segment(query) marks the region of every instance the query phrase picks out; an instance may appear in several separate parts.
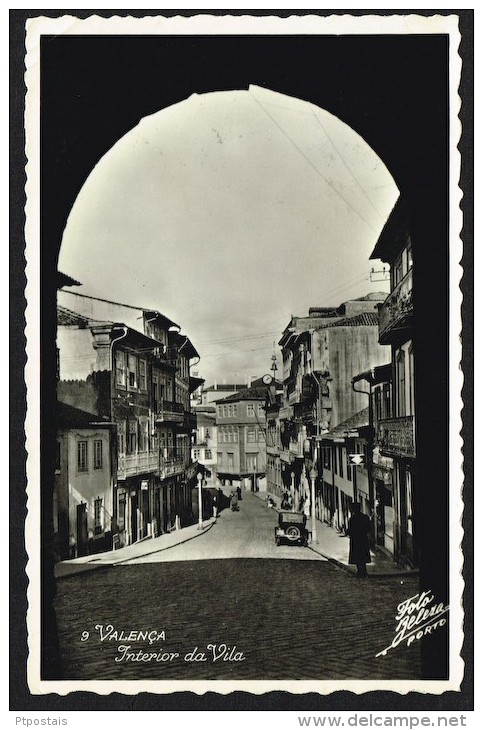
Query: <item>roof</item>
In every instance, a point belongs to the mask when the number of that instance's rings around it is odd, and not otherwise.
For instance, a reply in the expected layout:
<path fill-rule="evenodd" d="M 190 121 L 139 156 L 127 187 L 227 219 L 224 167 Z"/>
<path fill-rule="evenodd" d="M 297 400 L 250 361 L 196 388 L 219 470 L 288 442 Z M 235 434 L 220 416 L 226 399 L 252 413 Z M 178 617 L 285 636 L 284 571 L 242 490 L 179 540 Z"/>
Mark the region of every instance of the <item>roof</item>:
<path fill-rule="evenodd" d="M 203 392 L 214 391 L 235 391 L 242 390 L 247 388 L 247 383 L 239 383 L 231 384 L 221 383 L 223 384 L 214 383 L 216 384 L 203 388 Z"/>
<path fill-rule="evenodd" d="M 205 411 L 201 411 L 194 409 L 197 417 L 197 426 L 211 426 L 215 425 L 216 417 L 214 412 L 208 413 Z"/>
<path fill-rule="evenodd" d="M 263 381 L 263 376 L 252 381 L 250 388 L 255 388 L 262 387 L 267 388 L 267 386 Z M 275 379 L 272 383 L 273 384 L 274 384 L 276 388 L 283 388 L 283 384 L 279 381 Z"/>
<path fill-rule="evenodd" d="M 353 316 L 341 319 L 323 326 L 322 329 L 334 327 L 345 327 L 368 326 L 378 326 L 379 321 L 378 312 L 364 312 Z"/>
<path fill-rule="evenodd" d="M 392 379 L 392 363 L 388 363 L 383 365 L 377 366 L 368 370 L 358 374 L 352 378 L 352 384 L 361 381 L 367 381 L 373 385 L 381 383 L 390 382 Z"/>
<path fill-rule="evenodd" d="M 60 428 L 72 428 L 79 427 L 86 428 L 103 426 L 106 427 L 110 425 L 108 422 L 103 422 L 102 417 L 77 408 L 65 403 L 58 401 L 57 404 L 57 423 Z"/>
<path fill-rule="evenodd" d="M 387 292 L 371 292 L 366 295 L 352 300 L 347 301 L 384 301 L 387 297 Z"/>
<path fill-rule="evenodd" d="M 59 325 L 66 326 L 72 326 L 87 327 L 89 324 L 89 319 L 83 315 L 81 315 L 65 307 L 58 305 L 57 308 L 57 320 Z"/>
<path fill-rule="evenodd" d="M 384 226 L 372 252 L 369 259 L 380 259 L 391 264 L 405 244 L 409 226 L 409 215 L 407 207 L 403 198 L 399 197 Z"/>
<path fill-rule="evenodd" d="M 80 314 L 61 305 L 57 305 L 57 317 L 59 326 L 75 326 L 82 329 L 93 327 L 126 328 L 131 342 L 135 342 L 141 347 L 154 350 L 161 344 L 155 339 L 144 334 L 138 330 L 132 328 L 121 322 L 96 320 Z M 162 364 L 168 366 L 167 362 Z"/>
<path fill-rule="evenodd" d="M 181 353 L 190 359 L 192 358 L 199 357 L 199 355 L 191 341 L 187 336 L 182 334 L 178 332 L 170 331 L 168 334 L 169 344 L 177 348 L 178 353 Z"/>
<path fill-rule="evenodd" d="M 153 308 L 147 308 L 123 303 L 112 300 L 89 295 L 83 293 L 64 290 L 61 294 L 71 295 L 73 303 L 77 302 L 77 306 L 81 309 L 89 304 L 90 307 L 95 307 L 105 309 L 104 305 L 111 305 L 121 310 L 128 310 L 134 312 L 141 312 L 146 315 L 148 320 L 152 320 L 156 319 L 164 324 L 167 328 L 172 327 L 180 328 L 181 327 L 169 318 Z M 128 318 L 125 311 L 122 316 Z M 83 302 L 83 306 L 79 302 L 79 300 Z M 96 301 L 99 304 L 95 305 Z"/>
<path fill-rule="evenodd" d="M 251 387 L 235 393 L 223 399 L 215 401 L 217 403 L 223 403 L 243 401 L 252 400 L 258 400 L 265 401 L 267 389 L 267 385 Z"/>
<path fill-rule="evenodd" d="M 369 407 L 366 407 L 346 420 L 327 432 L 322 438 L 332 440 L 339 438 L 344 438 L 348 432 L 355 431 L 361 428 L 369 426 Z"/>
<path fill-rule="evenodd" d="M 71 277 L 57 270 L 57 289 L 60 289 L 65 286 L 81 286 L 81 283 L 77 281 Z"/>

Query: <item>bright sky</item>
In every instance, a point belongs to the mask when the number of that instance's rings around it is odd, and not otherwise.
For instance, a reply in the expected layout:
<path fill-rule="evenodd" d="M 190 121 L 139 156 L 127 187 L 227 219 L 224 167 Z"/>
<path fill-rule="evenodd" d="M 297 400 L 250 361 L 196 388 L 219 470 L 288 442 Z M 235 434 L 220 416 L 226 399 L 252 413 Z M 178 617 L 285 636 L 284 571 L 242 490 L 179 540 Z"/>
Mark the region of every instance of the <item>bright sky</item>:
<path fill-rule="evenodd" d="M 202 357 L 197 369 L 207 384 L 269 373 L 272 350 L 292 314 L 303 316 L 310 306 L 326 306 L 389 288 L 383 281 L 370 282 L 370 269 L 382 267 L 368 258 L 399 192 L 391 176 L 370 147 L 340 120 L 311 104 L 257 87 L 245 90 L 197 95 L 142 120 L 100 160 L 80 192 L 65 229 L 58 268 L 84 284 L 73 291 L 158 310 L 180 324 Z"/>

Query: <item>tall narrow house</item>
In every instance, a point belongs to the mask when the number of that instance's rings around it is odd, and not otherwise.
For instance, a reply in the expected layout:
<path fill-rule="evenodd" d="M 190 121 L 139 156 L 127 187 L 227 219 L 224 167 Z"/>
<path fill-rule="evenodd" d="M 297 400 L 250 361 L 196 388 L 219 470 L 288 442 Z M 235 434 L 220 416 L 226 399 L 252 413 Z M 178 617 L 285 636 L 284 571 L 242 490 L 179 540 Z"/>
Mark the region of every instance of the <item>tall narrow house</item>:
<path fill-rule="evenodd" d="M 389 264 L 391 269 L 391 291 L 379 309 L 379 343 L 391 347 L 392 395 L 389 417 L 378 419 L 376 427 L 376 460 L 382 456 L 392 467 L 392 480 L 394 519 L 394 554 L 401 563 L 413 566 L 418 565 L 418 523 L 416 489 L 415 393 L 414 384 L 415 356 L 413 344 L 413 270 L 412 246 L 403 204 L 400 199 L 393 210 L 376 244 L 371 256 Z"/>

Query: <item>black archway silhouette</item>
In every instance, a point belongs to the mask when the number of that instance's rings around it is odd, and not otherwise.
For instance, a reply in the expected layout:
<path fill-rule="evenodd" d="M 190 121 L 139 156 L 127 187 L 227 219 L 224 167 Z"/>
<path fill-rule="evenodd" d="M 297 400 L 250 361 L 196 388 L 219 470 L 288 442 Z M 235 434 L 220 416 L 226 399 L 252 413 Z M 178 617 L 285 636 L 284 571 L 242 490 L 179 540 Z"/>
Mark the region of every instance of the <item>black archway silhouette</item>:
<path fill-rule="evenodd" d="M 281 37 L 43 37 L 42 42 L 42 133 L 42 396 L 42 473 L 44 486 L 51 483 L 52 446 L 55 442 L 51 406 L 55 398 L 55 328 L 56 264 L 63 232 L 72 205 L 88 174 L 105 152 L 143 117 L 197 93 L 244 88 L 253 84 L 312 102 L 349 124 L 376 152 L 389 169 L 405 199 L 410 214 L 415 264 L 414 285 L 416 371 L 418 475 L 422 513 L 428 515 L 427 530 L 423 530 L 420 544 L 422 585 L 430 587 L 443 602 L 448 596 L 447 562 L 448 542 L 448 152 L 448 39 L 445 35 L 409 36 Z M 423 668 L 426 679 L 447 677 L 447 637 L 441 630 L 425 641 Z M 47 534 L 45 530 L 44 579 L 44 671 L 47 678 L 55 650 L 49 608 L 52 591 Z M 51 514 L 51 496 L 47 487 L 42 497 L 46 524 Z"/>

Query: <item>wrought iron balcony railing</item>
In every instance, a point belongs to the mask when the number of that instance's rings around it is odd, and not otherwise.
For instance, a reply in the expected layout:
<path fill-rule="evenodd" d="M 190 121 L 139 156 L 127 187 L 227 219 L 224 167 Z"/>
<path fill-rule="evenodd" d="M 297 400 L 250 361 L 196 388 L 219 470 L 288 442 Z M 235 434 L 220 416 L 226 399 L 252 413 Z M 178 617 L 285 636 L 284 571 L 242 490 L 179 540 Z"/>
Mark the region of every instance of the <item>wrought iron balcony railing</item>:
<path fill-rule="evenodd" d="M 162 399 L 163 400 L 158 401 L 153 404 L 153 409 L 155 413 L 155 420 L 158 422 L 183 423 L 184 419 L 184 412 L 182 403 L 173 402 Z"/>
<path fill-rule="evenodd" d="M 379 340 L 381 344 L 390 344 L 396 332 L 409 326 L 411 322 L 413 311 L 413 300 L 412 293 L 413 287 L 412 268 L 404 277 L 388 296 L 382 305 L 379 311 Z"/>

